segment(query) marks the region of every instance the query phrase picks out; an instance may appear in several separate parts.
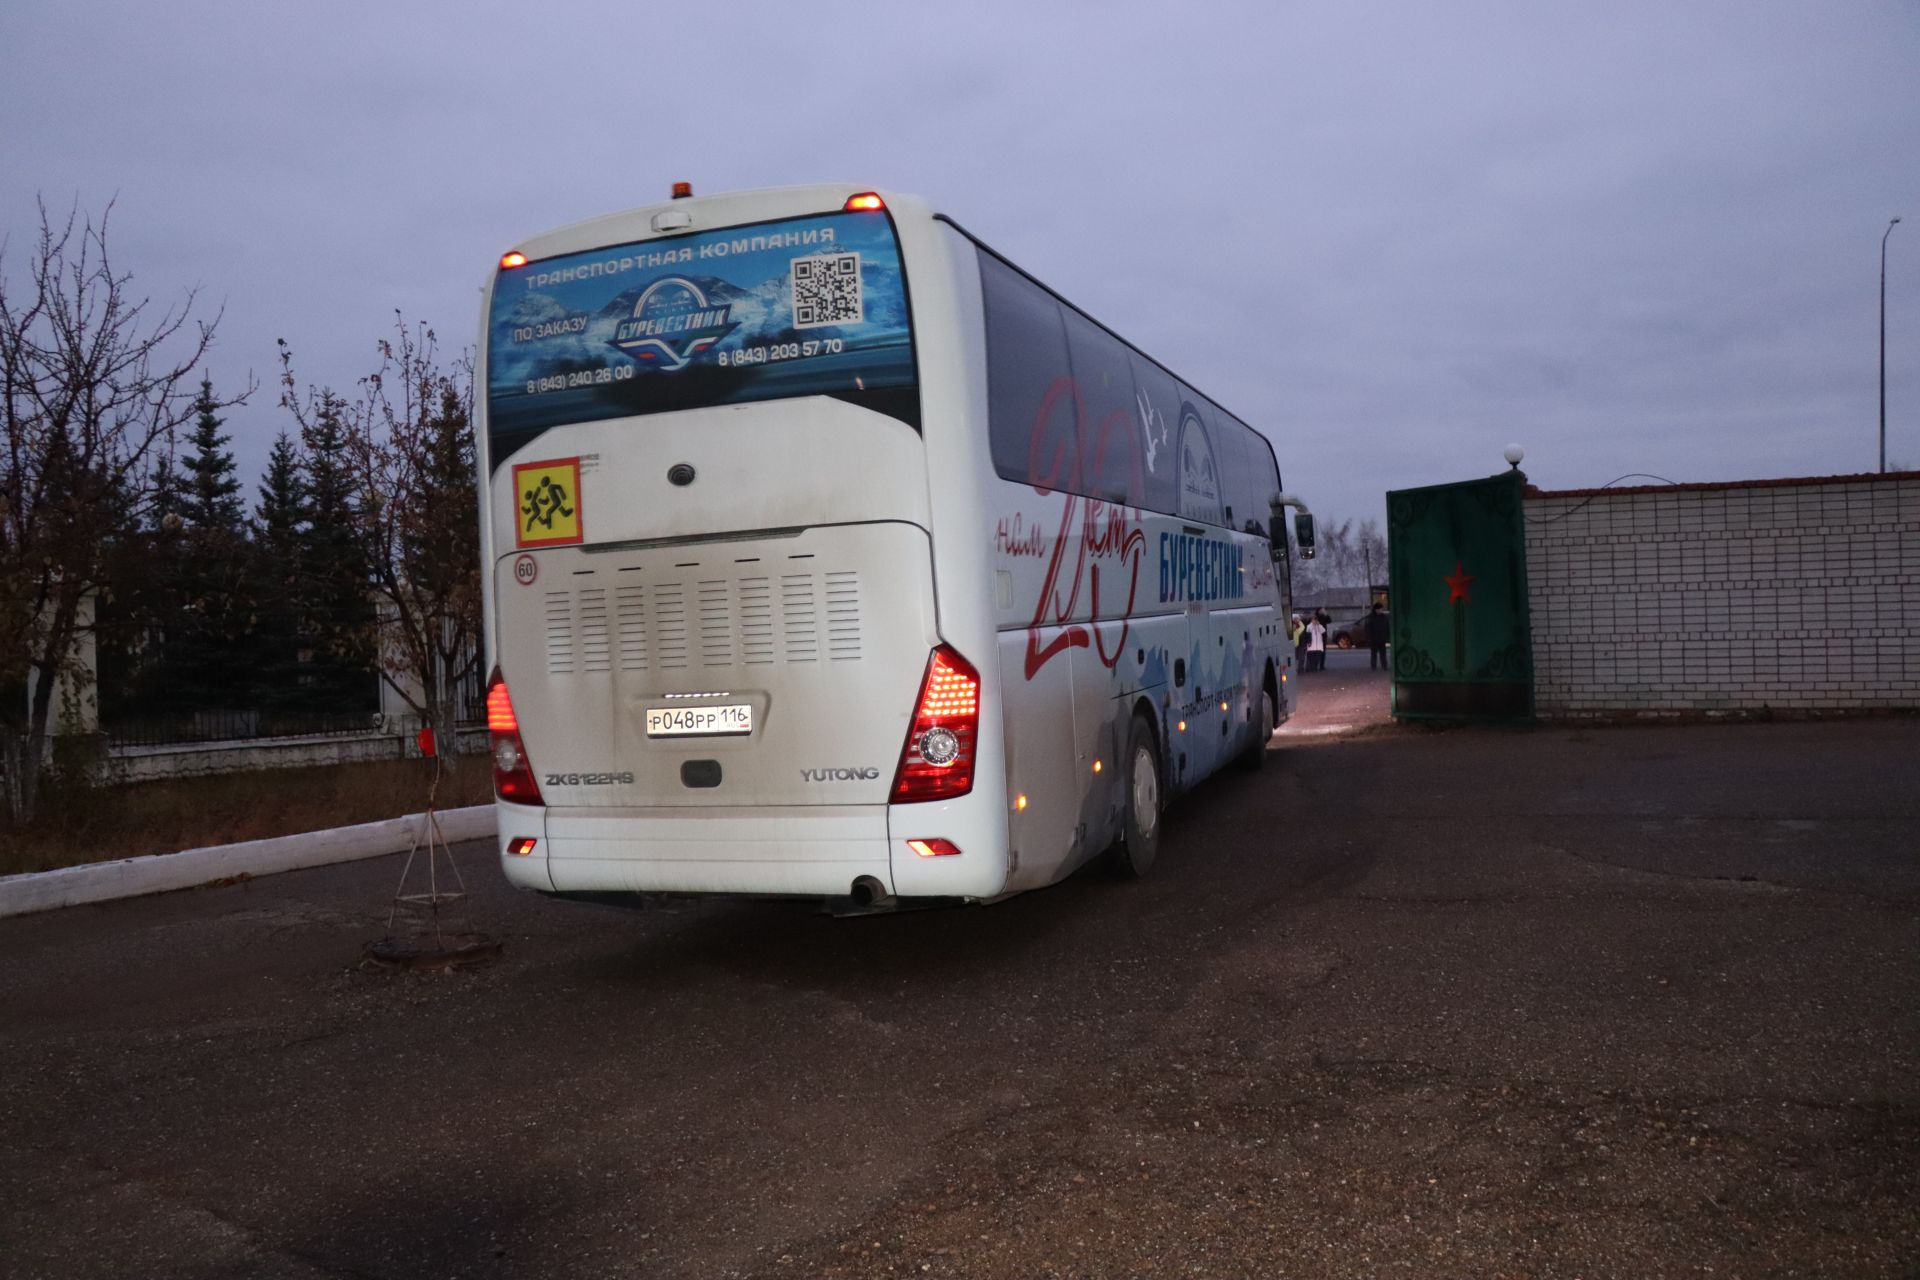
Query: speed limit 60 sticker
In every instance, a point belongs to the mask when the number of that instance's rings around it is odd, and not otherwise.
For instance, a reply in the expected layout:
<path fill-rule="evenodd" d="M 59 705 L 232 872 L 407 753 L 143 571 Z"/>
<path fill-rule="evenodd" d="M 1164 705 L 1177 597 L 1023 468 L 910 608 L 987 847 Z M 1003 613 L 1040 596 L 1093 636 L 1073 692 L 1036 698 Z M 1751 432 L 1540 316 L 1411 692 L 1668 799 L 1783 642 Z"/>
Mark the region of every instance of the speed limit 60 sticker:
<path fill-rule="evenodd" d="M 519 585 L 530 586 L 537 580 L 538 567 L 533 555 L 522 554 L 518 556 L 513 565 L 513 578 Z"/>

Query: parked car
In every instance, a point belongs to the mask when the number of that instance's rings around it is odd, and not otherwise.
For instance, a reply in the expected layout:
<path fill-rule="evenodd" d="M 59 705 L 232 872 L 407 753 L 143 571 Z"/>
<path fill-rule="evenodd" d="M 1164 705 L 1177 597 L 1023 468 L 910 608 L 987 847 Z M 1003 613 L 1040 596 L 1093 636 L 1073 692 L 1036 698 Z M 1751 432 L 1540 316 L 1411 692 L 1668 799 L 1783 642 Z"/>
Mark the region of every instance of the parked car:
<path fill-rule="evenodd" d="M 1368 646 L 1367 626 L 1368 616 L 1363 614 L 1359 618 L 1344 622 L 1336 621 L 1330 630 L 1332 644 L 1342 649 L 1363 648 Z M 1383 609 L 1381 617 L 1390 623 L 1390 614 Z"/>

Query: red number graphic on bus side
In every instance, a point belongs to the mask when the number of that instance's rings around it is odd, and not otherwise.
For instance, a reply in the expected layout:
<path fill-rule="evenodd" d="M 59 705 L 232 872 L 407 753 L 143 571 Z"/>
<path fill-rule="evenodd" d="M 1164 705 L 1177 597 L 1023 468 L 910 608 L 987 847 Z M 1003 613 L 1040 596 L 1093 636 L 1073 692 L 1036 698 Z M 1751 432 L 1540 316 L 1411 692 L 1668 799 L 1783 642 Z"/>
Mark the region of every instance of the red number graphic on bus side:
<path fill-rule="evenodd" d="M 1114 668 L 1124 650 L 1130 630 L 1130 616 L 1135 603 L 1145 542 L 1138 509 L 1068 492 L 1062 505 L 1059 529 L 1028 633 L 1025 674 L 1030 681 L 1053 657 L 1070 649 L 1092 647 L 1104 666 Z M 1055 491 L 1065 470 L 1068 484 L 1079 482 L 1083 410 L 1080 393 L 1070 377 L 1056 378 L 1039 405 L 1030 439 L 1030 466 L 1041 457 L 1049 424 L 1062 397 L 1069 396 L 1072 409 L 1072 457 L 1066 455 L 1066 442 L 1055 444 L 1047 473 L 1033 487 L 1044 496 Z M 1110 654 L 1096 632 L 1103 615 L 1100 565 L 1088 560 L 1118 557 L 1128 577 L 1127 602 L 1118 615 L 1123 623 L 1115 648 Z M 1102 421 L 1095 451 L 1096 468 L 1101 465 L 1117 425 L 1133 454 L 1132 487 L 1137 497 L 1142 487 L 1137 446 L 1130 417 L 1118 409 Z M 1060 600 L 1067 545 L 1078 519 L 1080 536 L 1065 601 Z M 1088 586 L 1091 624 L 1070 623 L 1085 579 Z M 1044 647 L 1038 642 L 1041 627 L 1069 623 Z"/>

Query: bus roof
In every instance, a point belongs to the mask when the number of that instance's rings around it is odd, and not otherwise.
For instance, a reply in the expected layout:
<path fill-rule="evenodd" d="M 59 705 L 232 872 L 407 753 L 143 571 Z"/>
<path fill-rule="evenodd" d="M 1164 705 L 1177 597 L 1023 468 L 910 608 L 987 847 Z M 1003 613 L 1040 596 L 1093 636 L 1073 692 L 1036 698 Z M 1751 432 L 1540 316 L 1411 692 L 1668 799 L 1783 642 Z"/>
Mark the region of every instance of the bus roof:
<path fill-rule="evenodd" d="M 931 208 L 920 198 L 867 185 L 845 184 L 814 184 L 672 199 L 573 223 L 523 240 L 507 247 L 533 261 L 605 246 L 632 243 L 684 234 L 690 230 L 736 226 L 840 210 L 852 195 L 878 193 L 890 210 L 931 216 Z"/>

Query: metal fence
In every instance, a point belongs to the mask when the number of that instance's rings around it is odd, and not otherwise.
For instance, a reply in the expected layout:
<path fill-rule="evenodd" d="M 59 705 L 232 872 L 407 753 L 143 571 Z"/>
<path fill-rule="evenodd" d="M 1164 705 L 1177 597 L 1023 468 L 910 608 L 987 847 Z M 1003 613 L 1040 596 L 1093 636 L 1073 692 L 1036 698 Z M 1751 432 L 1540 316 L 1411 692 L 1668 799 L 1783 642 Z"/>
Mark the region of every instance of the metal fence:
<path fill-rule="evenodd" d="M 460 728 L 483 724 L 486 719 L 486 685 L 485 674 L 477 665 L 466 677 L 458 682 L 455 693 L 456 723 Z"/>
<path fill-rule="evenodd" d="M 381 729 L 382 717 L 378 711 L 326 712 L 287 710 L 242 709 L 238 710 L 199 710 L 168 715 L 122 719 L 103 727 L 111 747 L 146 747 L 287 737 L 345 737 L 368 734 Z"/>

